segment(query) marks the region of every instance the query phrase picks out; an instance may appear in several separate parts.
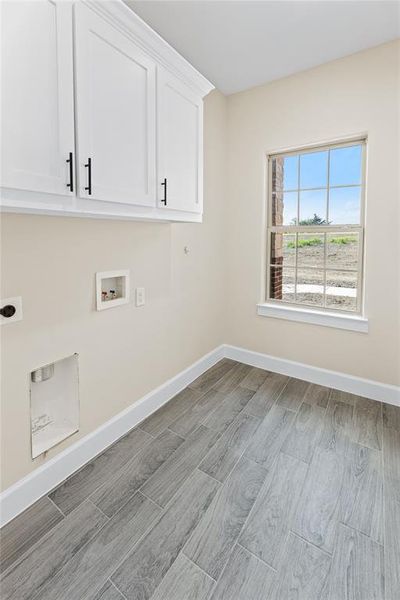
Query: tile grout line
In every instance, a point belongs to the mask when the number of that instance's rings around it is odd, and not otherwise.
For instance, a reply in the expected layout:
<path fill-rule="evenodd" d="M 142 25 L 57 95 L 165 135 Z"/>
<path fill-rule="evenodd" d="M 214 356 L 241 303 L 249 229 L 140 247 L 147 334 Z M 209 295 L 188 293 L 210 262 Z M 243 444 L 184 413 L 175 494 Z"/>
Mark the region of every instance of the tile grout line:
<path fill-rule="evenodd" d="M 240 386 L 239 384 L 233 388 L 233 390 L 227 393 L 222 392 L 214 388 L 212 390 L 224 397 L 221 403 L 216 405 L 211 411 L 211 412 L 205 415 L 200 424 L 207 428 L 216 433 L 220 433 L 220 438 L 225 432 L 221 433 L 217 430 L 214 429 L 210 426 L 205 425 L 204 422 L 210 418 L 232 393 L 236 391 Z M 248 403 L 247 403 L 238 414 L 237 416 L 244 411 Z M 255 393 L 253 391 L 253 396 Z M 249 402 L 251 398 L 247 401 Z M 245 388 L 240 388 L 243 389 Z"/>
<path fill-rule="evenodd" d="M 216 482 L 222 487 L 225 482 L 222 482 L 214 477 L 208 473 L 200 469 L 200 465 L 193 470 L 195 471 L 199 471 L 211 479 Z M 228 479 L 229 475 L 228 477 L 225 479 Z"/>
<path fill-rule="evenodd" d="M 247 552 L 251 555 L 269 568 L 275 572 L 273 573 L 277 573 L 278 570 L 263 559 L 255 554 L 255 553 L 251 551 L 246 547 L 243 545 L 238 541 L 235 544 Z"/>
<path fill-rule="evenodd" d="M 245 412 L 246 404 L 241 411 L 237 414 L 235 418 L 229 426 L 217 439 L 213 445 L 206 454 L 197 466 L 196 468 L 210 477 L 216 481 L 217 481 L 222 485 L 227 481 L 240 460 L 243 458 L 245 452 L 250 444 L 251 440 L 249 440 L 245 447 L 243 451 L 239 456 L 237 460 L 229 472 L 226 476 L 224 481 L 220 481 L 215 478 L 204 471 L 200 468 L 202 463 L 205 461 L 209 454 L 213 451 L 214 447 L 221 439 L 228 429 L 233 425 L 240 415 L 245 414 L 249 416 L 254 419 L 254 417 Z M 254 463 L 256 462 L 251 459 L 247 459 Z M 260 426 L 262 421 L 261 420 L 257 428 Z"/>
<path fill-rule="evenodd" d="M 325 420 L 329 403 L 329 401 L 332 391 L 331 387 L 329 389 L 327 403 L 326 408 L 318 405 L 311 405 L 305 400 L 307 392 L 311 386 L 317 384 L 310 383 L 306 390 L 304 394 L 301 402 L 296 413 L 296 417 L 292 425 L 291 424 L 291 429 L 294 428 L 296 422 L 302 406 L 306 404 L 312 408 L 317 407 L 324 411 L 323 420 L 323 424 L 325 427 Z M 311 464 L 316 448 L 319 447 L 321 439 L 323 435 L 324 427 L 323 427 L 319 435 L 319 439 L 315 444 L 309 462 L 292 455 L 287 452 L 282 450 L 283 444 L 280 451 L 287 456 L 298 459 L 308 465 L 308 468 Z M 307 478 L 308 472 L 307 468 L 307 471 L 305 479 Z M 286 439 L 284 440 L 288 439 L 290 430 Z M 325 387 L 324 385 L 320 387 Z"/>
<path fill-rule="evenodd" d="M 5 576 L 9 574 L 9 572 L 20 564 L 28 553 L 33 553 L 36 546 L 44 542 L 45 538 L 50 536 L 50 534 L 54 534 L 54 530 L 63 525 L 68 518 L 76 511 L 80 508 L 83 502 L 52 527 L 45 535 L 40 538 L 30 547 L 15 561 L 1 574 L 1 580 L 5 579 Z M 110 519 L 107 516 L 107 520 L 99 528 L 79 549 L 79 550 L 84 547 L 94 539 L 102 529 L 106 526 Z M 61 571 L 70 561 L 75 556 L 73 555 L 66 563 L 61 565 L 50 577 L 49 581 Z M 36 590 L 31 600 L 38 598 Z M 90 503 L 97 508 L 91 501 Z M 86 498 L 84 502 L 89 501 Z"/>
<path fill-rule="evenodd" d="M 61 509 L 52 499 L 49 495 L 46 495 L 46 497 L 52 504 L 61 514 L 65 519 L 66 515 Z"/>
<path fill-rule="evenodd" d="M 214 584 L 214 588 L 215 587 L 216 581 L 213 577 L 202 568 L 183 552 L 183 548 L 182 548 L 177 557 L 178 558 L 181 553 L 185 558 L 187 560 L 191 563 L 209 578 L 211 579 Z M 172 566 L 171 564 L 171 566 L 170 569 Z"/>
<path fill-rule="evenodd" d="M 113 581 L 112 581 L 109 577 L 107 581 L 117 590 L 117 591 L 122 597 L 125 600 L 127 600 L 126 596 L 123 593 Z"/>
<path fill-rule="evenodd" d="M 262 491 L 264 487 L 267 483 L 268 475 L 275 470 L 282 447 L 289 434 L 290 431 L 294 423 L 292 424 L 284 441 L 283 441 L 269 470 L 266 470 L 266 475 L 258 493 L 255 498 L 254 502 L 240 530 L 228 559 L 227 564 L 232 553 L 235 545 L 238 541 L 242 532 L 243 532 L 250 517 L 254 509 L 256 502 Z M 278 394 L 274 402 L 265 416 L 260 422 L 259 427 L 261 426 L 263 422 L 268 416 L 273 407 L 278 406 L 277 402 L 290 380 L 288 377 L 288 380 L 282 389 L 281 393 Z M 251 442 L 249 442 L 239 459 L 240 460 L 244 455 L 247 449 Z M 247 459 L 256 464 L 260 464 L 255 461 Z"/>
<path fill-rule="evenodd" d="M 78 552 L 85 548 L 95 539 L 102 533 L 105 527 L 112 523 L 114 518 L 125 506 L 133 497 L 132 495 L 127 501 L 111 518 L 105 515 L 107 519 L 95 534 L 89 539 L 79 548 Z M 46 582 L 46 584 L 54 579 L 57 575 L 60 572 L 73 560 L 77 553 L 75 553 L 72 557 L 55 572 Z M 41 590 L 39 588 L 32 598 L 32 600 L 40 600 L 38 594 Z M 148 532 L 151 527 L 151 524 L 148 529 L 146 529 L 143 535 L 139 539 L 137 543 L 142 540 L 143 536 L 148 533 Z M 89 501 L 94 507 L 99 508 L 88 497 L 85 501 Z M 72 514 L 78 507 L 68 514 Z M 130 551 L 128 553 L 136 546 L 136 542 Z M 111 574 L 107 579 L 111 580 Z M 99 509 L 102 514 L 105 513 Z M 123 556 L 126 558 L 127 554 Z M 117 568 L 119 568 L 121 561 Z M 114 573 L 116 569 L 112 572 Z"/>
<path fill-rule="evenodd" d="M 141 425 L 144 421 L 168 404 L 174 398 L 171 398 L 162 406 L 129 431 L 116 440 L 100 453 L 81 467 L 62 482 L 59 485 L 49 492 L 49 494 L 56 490 L 94 461 L 129 434 L 133 432 L 136 429 L 150 436 L 152 438 L 146 442 L 143 448 L 141 448 L 131 456 L 129 458 L 126 463 L 125 463 L 118 468 L 118 471 L 124 471 L 127 464 L 131 459 L 140 454 L 155 440 L 165 431 L 167 430 L 183 440 L 183 442 L 187 440 L 189 436 L 184 437 L 169 428 L 175 422 L 176 418 L 156 436 L 145 430 Z M 195 388 L 191 388 L 189 383 L 189 385 L 182 389 L 188 388 L 200 394 L 199 398 L 194 402 L 193 406 L 197 405 L 198 403 L 213 387 L 212 385 L 208 390 L 201 392 Z M 99 485 L 85 498 L 84 498 L 76 508 L 81 505 L 84 501 L 89 499 L 98 508 L 99 508 L 91 499 L 94 493 L 104 485 L 104 483 Z M 233 360 L 234 364 L 227 372 L 227 373 L 233 370 L 239 363 Z M 180 417 L 193 407 L 188 407 L 179 417 Z M 56 507 L 64 517 L 66 516 L 56 504 Z M 214 385 L 217 385 L 220 380 L 227 374 L 225 373 Z M 49 496 L 47 496 L 52 503 L 55 504 Z M 137 490 L 138 492 L 144 484 Z M 156 502 L 155 505 L 160 506 Z M 202 425 L 201 422 L 198 426 Z M 150 500 L 152 499 L 145 496 Z"/>
<path fill-rule="evenodd" d="M 222 575 L 226 568 L 236 545 L 237 544 L 241 534 L 244 529 L 249 518 L 254 508 L 256 502 L 264 486 L 269 474 L 265 468 L 266 473 L 265 478 L 263 483 L 260 487 L 260 489 L 254 500 L 253 504 L 246 518 L 245 519 L 241 528 L 232 544 L 230 551 L 223 567 L 220 574 L 215 581 L 216 581 L 215 588 L 220 580 Z M 230 475 L 233 472 L 231 471 L 229 475 L 220 489 L 217 493 L 221 493 L 223 486 L 228 480 Z M 270 469 L 273 469 L 277 460 L 279 453 L 275 459 Z M 194 529 L 191 535 L 186 542 L 184 547 L 190 540 L 195 531 Z M 243 457 L 243 455 L 246 450 L 244 450 L 239 460 Z M 198 566 L 196 562 L 192 561 Z M 184 554 L 184 548 L 182 550 Z"/>
<path fill-rule="evenodd" d="M 202 393 L 187 386 L 184 388 L 169 400 L 143 420 L 137 427 L 144 431 L 150 435 L 155 439 L 162 433 L 167 430 L 168 430 L 182 438 L 184 440 L 186 440 L 188 436 L 186 438 L 180 434 L 177 433 L 170 428 L 173 424 L 179 417 L 179 419 L 196 405 L 204 396 L 208 392 Z M 179 416 L 175 418 L 156 435 L 153 434 L 141 427 L 141 424 L 154 415 L 159 411 L 167 407 L 170 402 L 177 396 L 186 389 L 190 389 L 191 391 L 199 394 L 199 397 L 193 401 L 192 405 L 187 407 Z"/>
<path fill-rule="evenodd" d="M 201 459 L 193 468 L 188 475 L 174 493 L 173 495 L 165 505 L 164 507 L 163 507 L 153 500 L 148 496 L 141 491 L 142 487 L 143 487 L 157 474 L 158 468 L 151 476 L 151 477 L 144 482 L 137 491 L 143 494 L 147 498 L 152 501 L 155 505 L 159 507 L 163 510 L 167 508 L 174 498 L 180 489 L 194 472 L 198 469 L 203 459 Z M 211 451 L 217 441 L 219 440 L 221 436 L 219 436 L 209 450 L 205 456 Z M 172 457 L 174 453 L 178 450 L 180 446 L 170 455 Z M 203 474 L 208 475 L 204 471 L 200 470 Z M 215 432 L 211 430 L 203 425 L 207 430 Z M 159 466 L 160 469 L 166 461 Z M 221 485 L 221 481 L 215 480 L 216 481 Z M 169 456 L 167 460 L 170 458 Z"/>
<path fill-rule="evenodd" d="M 128 431 L 122 435 L 97 454 L 92 458 L 86 462 L 76 470 L 62 481 L 56 486 L 51 489 L 46 495 L 50 498 L 50 494 L 51 494 L 60 488 L 70 480 L 77 475 L 86 468 L 86 467 L 94 462 L 116 445 L 123 439 L 132 433 L 136 430 L 138 430 L 142 433 L 152 436 L 138 426 L 141 424 L 134 426 Z M 91 495 L 103 484 L 101 484 L 79 503 L 81 504 Z M 141 452 L 143 448 L 140 448 L 131 458 Z M 153 440 L 148 440 L 148 444 L 146 441 L 144 447 L 145 447 Z M 75 510 L 76 506 L 73 510 Z"/>
<path fill-rule="evenodd" d="M 148 449 L 148 447 L 158 439 L 167 429 L 165 429 L 155 438 L 151 439 L 148 444 L 137 453 L 132 456 L 117 473 L 121 474 L 128 471 L 128 465 L 132 459 L 136 459 L 137 458 Z M 113 514 L 111 518 L 113 518 L 126 503 L 130 501 L 135 494 L 141 490 L 141 489 L 147 482 L 163 465 L 167 461 L 163 461 L 152 475 L 147 480 L 142 483 L 142 485 L 133 492 L 118 510 Z M 88 498 L 97 508 L 97 504 L 92 500 L 92 496 L 108 482 L 105 482 L 93 491 L 91 493 Z M 186 440 L 174 432 L 171 432 L 182 440 L 181 444 L 170 454 L 171 457 Z M 142 495 L 152 501 L 158 506 L 153 500 L 144 494 Z"/>
<path fill-rule="evenodd" d="M 144 421 L 151 416 L 157 412 L 158 411 L 154 411 L 154 413 L 153 413 L 144 419 L 137 425 L 136 424 L 136 428 L 145 433 L 149 435 L 154 439 L 152 440 L 156 439 L 157 436 L 153 434 L 146 430 L 141 426 Z M 162 408 L 161 406 L 160 408 Z M 159 408 L 158 410 L 160 410 Z"/>
<path fill-rule="evenodd" d="M 151 498 L 142 491 L 141 492 L 141 488 L 140 488 L 134 493 L 139 493 L 144 497 L 158 508 L 159 508 L 163 511 L 165 507 L 164 507 Z M 140 487 L 142 487 L 146 484 L 144 484 Z"/>
<path fill-rule="evenodd" d="M 384 548 L 384 544 L 377 541 L 372 537 L 364 532 L 340 520 L 337 523 L 349 529 L 362 536 L 364 536 L 379 546 L 383 549 Z"/>
<path fill-rule="evenodd" d="M 180 419 L 193 408 L 197 406 L 200 401 L 211 391 L 217 393 L 221 393 L 217 390 L 214 390 L 214 388 L 210 388 L 207 392 L 203 393 L 200 397 L 194 404 L 194 405 L 186 410 L 169 424 L 166 429 L 179 436 L 186 440 L 193 434 L 195 430 L 203 424 L 205 419 L 217 409 L 219 405 L 216 405 L 211 411 L 211 412 L 206 414 L 200 421 L 196 426 L 195 429 L 188 434 L 184 437 L 180 434 L 176 433 L 171 427 L 176 421 Z M 208 426 L 207 429 L 211 429 Z"/>
<path fill-rule="evenodd" d="M 146 435 L 150 435 L 151 439 L 144 441 L 144 446 L 139 448 L 134 454 L 130 455 L 124 463 L 117 468 L 113 476 L 117 473 L 123 472 L 126 468 L 131 459 L 135 458 L 145 450 L 149 448 L 147 447 L 157 438 L 154 438 L 147 432 L 137 426 L 136 426 L 119 438 L 104 450 L 72 474 L 55 488 L 49 492 L 49 494 L 54 492 L 83 470 L 86 467 L 94 462 L 110 449 L 124 438 L 129 435 L 135 430 L 138 430 Z M 89 500 L 98 508 L 91 498 L 106 482 L 103 482 L 93 489 L 88 496 L 82 499 L 80 503 L 71 510 L 68 514 L 70 514 L 80 506 L 87 500 Z M 50 500 L 52 499 L 48 496 Z"/>
<path fill-rule="evenodd" d="M 168 426 L 158 435 L 160 435 L 166 431 L 167 431 L 182 439 L 182 443 L 186 441 L 191 436 L 189 435 L 186 437 L 182 436 L 182 435 L 177 433 L 174 431 Z M 187 413 L 186 412 L 185 410 L 183 414 Z"/>
<path fill-rule="evenodd" d="M 85 500 L 89 502 L 92 504 L 93 508 L 94 507 L 104 516 L 106 517 L 108 521 L 110 521 L 112 517 L 110 517 L 98 506 L 92 501 L 90 497 Z"/>
<path fill-rule="evenodd" d="M 304 542 L 311 545 L 312 546 L 316 549 L 327 555 L 331 560 L 333 556 L 333 552 L 331 553 L 324 549 L 318 546 L 309 540 L 305 538 L 296 532 L 292 529 L 289 529 L 289 533 L 291 533 L 298 538 Z M 339 521 L 336 523 L 338 524 L 341 522 Z"/>
<path fill-rule="evenodd" d="M 256 417 L 246 412 L 247 405 L 255 394 L 257 392 L 254 392 L 252 397 L 250 398 L 248 402 L 238 414 L 229 426 L 221 436 L 217 439 L 215 443 L 217 443 L 226 432 L 235 422 L 239 417 L 240 415 L 245 414 L 254 419 L 258 419 L 259 421 L 256 431 L 261 425 L 263 421 L 269 413 L 269 410 L 266 416 L 264 418 Z M 225 482 L 219 482 L 223 485 L 229 478 L 235 468 L 241 459 L 243 458 L 246 451 L 251 442 L 251 439 L 249 439 L 241 454 L 239 456 L 237 460 L 225 478 Z M 214 445 L 207 453 L 200 463 L 197 468 L 199 468 L 201 464 L 207 457 L 209 453 L 213 450 Z M 252 459 L 245 457 L 249 461 L 262 467 L 261 465 Z M 240 384 L 234 389 L 236 390 L 240 385 Z M 213 478 L 215 481 L 219 481 L 217 479 Z M 200 470 L 205 473 L 201 468 Z M 208 476 L 212 477 L 211 475 Z"/>
<path fill-rule="evenodd" d="M 206 475 L 210 477 L 221 485 L 219 486 L 222 487 L 224 482 L 221 482 L 217 480 L 203 471 L 203 470 L 199 469 L 200 465 L 210 452 L 211 452 L 215 445 L 221 438 L 224 432 L 220 434 L 204 456 L 199 461 L 190 472 L 187 478 L 183 481 L 181 485 L 183 485 L 187 480 L 190 476 L 191 474 L 197 470 L 199 470 Z M 195 428 L 197 429 L 201 426 L 214 433 L 219 433 L 218 431 L 214 430 L 211 428 L 204 425 L 202 420 L 202 422 Z M 170 503 L 173 499 L 180 488 L 182 486 L 179 486 L 179 487 L 170 499 L 163 508 L 163 510 L 168 507 Z M 157 469 L 146 482 L 143 483 L 137 491 L 141 491 L 141 488 L 156 475 L 158 469 Z M 240 386 L 240 382 L 232 391 L 228 393 L 224 399 L 225 400 L 227 396 L 228 396 Z M 247 403 L 240 412 L 236 416 L 233 422 L 231 423 L 233 423 L 236 419 L 244 410 L 247 405 Z M 212 413 L 207 414 L 207 419 L 209 415 L 210 415 L 217 409 L 219 405 L 218 405 L 210 412 Z M 168 425 L 167 429 L 179 437 L 181 437 L 172 430 L 170 430 Z M 189 439 L 190 435 L 186 438 L 181 438 L 185 441 L 183 443 Z M 236 366 L 235 364 L 228 372 L 232 371 Z M 243 452 L 242 454 L 239 458 L 239 461 L 242 456 L 243 456 Z M 228 478 L 232 471 L 231 471 L 226 479 L 228 479 Z M 171 454 L 172 457 L 176 450 Z M 211 389 L 207 391 L 209 391 L 215 388 L 209 388 Z M 152 499 L 147 496 L 146 497 L 151 500 Z M 154 503 L 158 506 L 161 506 L 156 503 Z M 209 392 L 204 392 L 206 393 L 202 395 L 204 395 Z M 163 467 L 162 466 L 161 464 L 159 468 Z M 236 465 L 238 463 L 235 463 L 235 467 Z M 217 391 L 218 393 L 218 390 L 214 390 Z M 197 401 L 200 401 L 200 397 L 199 400 Z"/>
<path fill-rule="evenodd" d="M 228 360 L 233 362 L 233 364 L 219 379 L 203 392 L 199 392 L 204 395 L 214 388 L 219 382 L 239 364 L 244 364 L 246 363 L 241 363 L 232 359 L 223 358 L 220 360 Z M 200 391 L 196 388 L 191 387 L 191 386 L 193 382 L 186 386 L 196 391 Z M 216 366 L 220 361 L 219 361 L 212 366 Z M 214 367 L 210 367 L 211 370 Z"/>
<path fill-rule="evenodd" d="M 77 553 L 87 546 L 99 535 L 108 524 L 110 522 L 110 518 L 105 515 L 107 519 L 91 537 L 81 546 L 79 548 L 71 557 L 54 572 L 51 575 L 40 587 L 39 589 L 35 591 L 33 596 L 31 600 L 40 600 L 39 594 L 43 585 L 46 585 L 54 579 L 69 563 L 73 560 Z M 83 503 L 83 502 L 81 504 L 68 514 L 68 516 L 72 515 Z M 95 505 L 88 498 L 83 501 L 86 502 L 89 501 L 95 508 L 99 508 Z M 60 521 L 61 524 L 65 521 Z M 103 515 L 102 511 L 100 511 Z"/>
<path fill-rule="evenodd" d="M 303 402 L 303 399 L 296 411 L 296 416 L 293 421 L 289 429 L 288 433 L 277 454 L 270 468 L 271 473 L 275 470 L 280 454 L 285 454 L 282 449 L 283 446 L 291 431 L 295 424 L 300 407 Z M 266 479 L 261 487 L 261 488 L 247 517 L 239 535 L 238 540 L 240 539 L 240 535 L 243 531 L 250 516 L 253 511 L 255 505 L 257 500 L 263 489 L 266 484 L 267 478 Z M 316 446 L 313 451 L 312 455 L 310 459 L 310 464 L 303 461 L 307 466 L 307 470 L 304 479 L 302 487 L 300 493 L 300 497 L 304 487 L 307 479 L 311 464 L 316 448 Z M 290 377 L 287 382 L 271 407 L 267 414 L 264 418 L 266 418 L 273 407 L 278 406 L 278 400 L 284 391 L 290 380 Z M 292 524 L 296 513 L 297 507 L 295 507 L 291 516 Z M 288 527 L 285 543 L 286 543 L 290 532 L 292 531 L 290 527 Z M 273 567 L 264 561 L 263 562 L 277 573 L 278 573 L 278 569 L 275 570 Z M 330 389 L 328 397 L 328 403 L 332 390 Z M 325 418 L 325 415 L 329 404 L 326 405 L 324 416 Z M 306 391 L 302 398 L 304 399 Z M 237 543 L 242 546 L 238 541 Z M 308 386 L 307 389 L 308 390 L 310 386 Z M 244 549 L 248 550 L 247 548 Z"/>
<path fill-rule="evenodd" d="M 148 534 L 158 523 L 161 517 L 165 510 L 161 510 L 159 516 L 158 514 L 154 522 L 155 523 L 150 524 L 149 526 L 143 533 L 132 547 L 126 553 L 119 562 L 115 569 L 113 571 L 108 578 L 115 587 L 120 591 L 117 585 L 112 578 L 114 574 L 115 574 L 125 561 L 135 549 L 144 539 Z M 121 595 L 125 598 L 124 594 Z"/>

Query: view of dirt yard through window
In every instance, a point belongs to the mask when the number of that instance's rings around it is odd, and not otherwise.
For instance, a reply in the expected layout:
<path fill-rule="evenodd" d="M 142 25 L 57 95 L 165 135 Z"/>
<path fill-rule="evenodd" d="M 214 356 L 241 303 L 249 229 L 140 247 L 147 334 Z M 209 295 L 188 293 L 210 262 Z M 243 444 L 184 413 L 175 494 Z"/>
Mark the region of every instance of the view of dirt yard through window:
<path fill-rule="evenodd" d="M 362 240 L 363 235 L 362 222 L 363 176 L 362 171 L 364 142 L 323 147 L 317 150 L 270 157 L 270 175 L 269 252 L 268 298 L 277 301 L 328 309 L 357 312 L 361 310 Z"/>

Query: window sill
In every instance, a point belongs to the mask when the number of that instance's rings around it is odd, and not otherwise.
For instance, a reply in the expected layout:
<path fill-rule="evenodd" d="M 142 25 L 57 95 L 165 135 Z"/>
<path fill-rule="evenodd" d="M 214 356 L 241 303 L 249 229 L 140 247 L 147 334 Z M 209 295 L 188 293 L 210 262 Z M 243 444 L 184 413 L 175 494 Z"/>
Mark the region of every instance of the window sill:
<path fill-rule="evenodd" d="M 275 318 L 314 324 L 364 333 L 368 333 L 368 319 L 357 315 L 348 315 L 296 307 L 285 306 L 269 303 L 257 304 L 257 311 L 258 315 Z"/>

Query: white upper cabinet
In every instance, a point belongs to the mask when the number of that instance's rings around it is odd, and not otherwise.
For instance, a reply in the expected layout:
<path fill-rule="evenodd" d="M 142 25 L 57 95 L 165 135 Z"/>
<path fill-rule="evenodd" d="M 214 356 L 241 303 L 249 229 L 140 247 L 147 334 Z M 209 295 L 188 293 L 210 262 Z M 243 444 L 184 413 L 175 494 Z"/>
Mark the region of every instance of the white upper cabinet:
<path fill-rule="evenodd" d="M 202 179 L 203 102 L 201 98 L 195 94 L 183 83 L 160 66 L 158 70 L 157 86 L 158 180 L 158 200 L 160 206 L 165 206 L 169 209 L 197 212 L 202 213 Z"/>
<path fill-rule="evenodd" d="M 114 202 L 149 206 L 155 204 L 155 63 L 138 49 L 136 45 L 108 22 L 84 5 L 76 5 L 76 101 L 79 178 L 79 197 Z"/>
<path fill-rule="evenodd" d="M 24 1 L 6 0 L 1 3 L 2 27 L 1 96 L 2 105 L 1 118 L 2 133 L 1 152 L 1 186 L 8 188 L 74 196 L 74 189 L 68 186 L 73 176 L 74 137 L 72 4 L 68 1 L 50 0 Z"/>
<path fill-rule="evenodd" d="M 203 206 L 203 97 L 214 87 L 120 0 L 0 0 L 2 16 L 1 114 L 2 142 L 0 207 L 2 211 L 144 220 L 201 222 Z"/>

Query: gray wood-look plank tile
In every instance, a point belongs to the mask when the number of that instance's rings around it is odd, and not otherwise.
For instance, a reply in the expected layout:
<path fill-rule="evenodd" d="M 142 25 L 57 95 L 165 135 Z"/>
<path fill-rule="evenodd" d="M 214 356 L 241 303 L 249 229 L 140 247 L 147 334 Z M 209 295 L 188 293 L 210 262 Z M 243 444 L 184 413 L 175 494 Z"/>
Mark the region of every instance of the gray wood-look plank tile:
<path fill-rule="evenodd" d="M 320 446 L 326 449 L 331 449 L 344 455 L 346 454 L 348 448 L 353 425 L 353 405 L 336 400 L 334 394 L 330 398 L 325 417 L 324 429 L 321 437 Z"/>
<path fill-rule="evenodd" d="M 171 431 L 165 430 L 145 448 L 142 452 L 126 463 L 123 469 L 117 472 L 114 477 L 110 477 L 107 483 L 102 486 L 93 493 L 90 498 L 106 515 L 111 516 L 115 514 L 125 503 L 128 499 L 134 495 L 137 491 L 177 449 L 183 443 L 183 439 L 178 436 Z"/>
<path fill-rule="evenodd" d="M 386 600 L 398 600 L 400 587 L 400 503 L 393 498 L 389 496 L 385 498 L 385 543 L 384 550 L 385 572 L 385 586 Z"/>
<path fill-rule="evenodd" d="M 214 585 L 214 580 L 201 570 L 181 553 L 171 567 L 151 598 L 151 600 L 207 600 Z"/>
<path fill-rule="evenodd" d="M 382 446 L 382 422 L 381 403 L 377 401 L 361 397 L 356 397 L 354 409 L 353 436 L 354 441 L 370 448 L 380 450 Z"/>
<path fill-rule="evenodd" d="M 227 372 L 215 385 L 214 388 L 221 392 L 221 393 L 228 394 L 234 390 L 243 380 L 247 376 L 251 370 L 251 367 L 248 365 L 237 363 L 232 370 Z"/>
<path fill-rule="evenodd" d="M 223 401 L 203 422 L 204 425 L 212 429 L 221 433 L 225 431 L 232 423 L 236 417 L 244 408 L 254 394 L 254 391 L 245 388 L 237 387 L 234 391 L 227 395 Z"/>
<path fill-rule="evenodd" d="M 272 596 L 273 600 L 286 600 L 290 599 L 307 600 L 322 600 L 324 597 L 323 592 L 326 588 L 331 562 L 331 557 L 327 554 L 291 533 L 290 533 L 287 540 L 281 568 L 278 575 Z M 339 599 L 345 600 L 345 595 Z"/>
<path fill-rule="evenodd" d="M 189 385 L 189 387 L 203 393 L 209 390 L 228 372 L 238 363 L 229 359 L 223 359 L 215 365 L 209 369 Z"/>
<path fill-rule="evenodd" d="M 314 450 L 321 437 L 324 426 L 325 409 L 317 405 L 310 405 L 306 402 L 303 402 L 298 412 L 293 426 L 282 448 L 282 451 L 306 462 L 310 463 Z"/>
<path fill-rule="evenodd" d="M 340 512 L 340 498 L 344 474 L 344 460 L 341 454 L 330 449 L 317 448 L 312 459 L 296 512 L 292 529 L 303 538 L 328 552 L 332 553 L 334 545 L 336 528 Z"/>
<path fill-rule="evenodd" d="M 154 501 L 159 505 L 164 507 L 168 503 L 179 488 L 208 452 L 218 438 L 219 434 L 201 425 L 176 451 L 157 471 L 147 482 L 143 487 L 143 493 Z"/>
<path fill-rule="evenodd" d="M 236 545 L 223 572 L 214 592 L 209 600 L 265 600 L 268 598 L 274 582 L 275 572 L 262 562 L 243 548 L 238 545 Z"/>
<path fill-rule="evenodd" d="M 249 402 L 246 408 L 246 412 L 256 417 L 262 418 L 266 416 L 266 415 L 274 404 L 289 380 L 287 376 L 275 373 L 271 373 L 266 379 Z"/>
<path fill-rule="evenodd" d="M 322 408 L 327 408 L 329 399 L 331 393 L 331 389 L 326 387 L 315 384 L 310 384 L 304 397 L 304 401 L 314 406 L 318 406 Z"/>
<path fill-rule="evenodd" d="M 216 443 L 203 460 L 199 468 L 219 481 L 223 482 L 232 470 L 235 465 L 238 461 L 259 425 L 260 420 L 242 411 L 235 420 Z"/>
<path fill-rule="evenodd" d="M 379 543 L 383 543 L 383 485 L 382 458 L 380 452 L 357 444 L 351 443 L 346 459 L 345 473 L 341 495 L 341 509 L 340 520 L 345 524 L 366 534 Z"/>
<path fill-rule="evenodd" d="M 90 542 L 85 545 L 47 584 L 41 591 L 39 600 L 92 600 L 134 546 L 156 520 L 161 511 L 157 506 L 138 492 L 135 496 L 126 503 Z"/>
<path fill-rule="evenodd" d="M 383 441 L 385 508 L 385 535 L 384 539 L 385 581 L 385 600 L 398 600 L 400 585 L 400 408 L 392 405 L 383 404 Z"/>
<path fill-rule="evenodd" d="M 138 427 L 154 436 L 158 435 L 187 410 L 195 404 L 200 398 L 202 394 L 194 389 L 189 388 L 185 388 L 173 398 L 145 420 Z"/>
<path fill-rule="evenodd" d="M 39 592 L 42 599 L 41 591 L 46 582 L 83 547 L 108 520 L 90 501 L 86 501 L 64 519 L 34 545 L 15 563 L 5 572 L 1 584 L 2 600 L 30 600 Z"/>
<path fill-rule="evenodd" d="M 290 378 L 287 384 L 284 388 L 282 392 L 277 400 L 277 404 L 291 410 L 297 411 L 301 404 L 305 395 L 310 384 L 307 382 L 294 378 Z"/>
<path fill-rule="evenodd" d="M 146 446 L 153 438 L 145 432 L 138 429 L 134 429 L 81 469 L 57 488 L 49 495 L 55 504 L 60 507 L 64 514 L 68 514 L 93 493 L 98 488 L 109 480 L 120 469 Z"/>
<path fill-rule="evenodd" d="M 215 579 L 220 575 L 227 561 L 233 545 L 237 539 L 265 479 L 267 472 L 259 465 L 242 458 L 239 462 L 214 499 L 210 507 L 184 548 L 183 553 Z"/>
<path fill-rule="evenodd" d="M 384 578 L 383 547 L 363 534 L 339 523 L 337 540 L 331 566 L 329 581 L 329 600 L 345 599 L 350 600 L 384 600 Z"/>
<path fill-rule="evenodd" d="M 274 406 L 267 415 L 262 422 L 255 433 L 252 440 L 245 452 L 246 457 L 260 464 L 268 469 L 272 466 L 287 436 L 295 417 L 295 413 L 280 406 Z"/>
<path fill-rule="evenodd" d="M 282 553 L 284 549 L 286 540 L 300 496 L 308 468 L 306 463 L 287 455 L 281 453 L 273 470 L 269 475 L 254 505 L 253 509 L 239 538 L 239 543 L 276 570 L 280 563 Z"/>
<path fill-rule="evenodd" d="M 92 600 L 124 600 L 124 598 L 121 593 L 120 593 L 112 582 L 109 581 L 95 596 Z"/>
<path fill-rule="evenodd" d="M 56 489 L 2 529 L 2 599 L 9 600 L 320 600 L 398 600 L 400 587 L 400 408 L 255 368 L 224 359 L 139 426 L 69 478 Z"/>
<path fill-rule="evenodd" d="M 0 572 L 4 571 L 8 568 L 33 545 L 57 524 L 63 517 L 61 513 L 47 497 L 43 497 L 30 507 L 1 529 L 1 545 Z"/>
<path fill-rule="evenodd" d="M 400 431 L 400 407 L 384 403 L 382 403 L 383 421 L 384 426 L 396 429 L 398 431 Z"/>
<path fill-rule="evenodd" d="M 400 503 L 400 433 L 397 429 L 385 427 L 383 433 L 384 463 L 385 494 Z"/>
<path fill-rule="evenodd" d="M 333 402 L 342 402 L 348 404 L 354 407 L 358 397 L 356 395 L 346 392 L 340 390 L 332 389 L 330 398 L 331 398 Z"/>
<path fill-rule="evenodd" d="M 212 501 L 215 494 L 220 484 L 202 472 L 197 469 L 181 487 L 172 502 L 162 514 L 151 530 L 135 548 L 113 575 L 111 579 L 129 600 L 148 600 L 152 595 L 173 563 L 192 532 Z"/>
<path fill-rule="evenodd" d="M 217 408 L 225 400 L 225 395 L 215 390 L 210 390 L 202 396 L 198 402 L 179 417 L 168 427 L 170 429 L 182 437 L 186 438 L 194 432 L 203 422 L 211 412 Z"/>
<path fill-rule="evenodd" d="M 243 380 L 241 381 L 240 386 L 245 387 L 254 391 L 257 391 L 261 385 L 265 382 L 266 378 L 271 375 L 271 372 L 255 367 L 251 367 L 250 370 Z"/>

